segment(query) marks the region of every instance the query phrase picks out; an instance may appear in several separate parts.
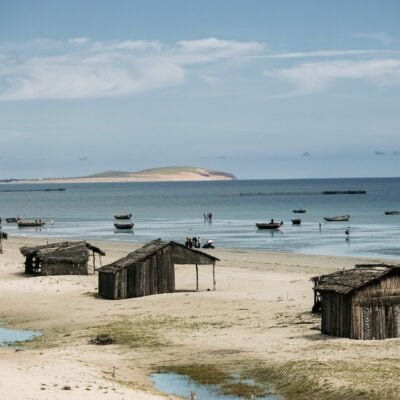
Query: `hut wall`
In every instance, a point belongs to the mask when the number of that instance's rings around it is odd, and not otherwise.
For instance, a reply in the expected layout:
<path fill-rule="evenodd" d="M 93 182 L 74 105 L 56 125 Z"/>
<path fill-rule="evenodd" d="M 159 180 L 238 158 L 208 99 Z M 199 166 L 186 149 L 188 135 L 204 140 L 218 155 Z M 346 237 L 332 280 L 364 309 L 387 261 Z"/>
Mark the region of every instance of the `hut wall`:
<path fill-rule="evenodd" d="M 88 266 L 87 262 L 77 263 L 72 264 L 70 263 L 51 263 L 41 262 L 41 274 L 44 275 L 88 275 L 89 271 L 88 270 Z"/>
<path fill-rule="evenodd" d="M 131 265 L 114 273 L 99 272 L 99 293 L 101 297 L 112 299 L 118 299 L 147 296 L 148 295 L 163 293 L 170 293 L 175 291 L 175 271 L 172 256 L 172 254 L 168 251 L 162 253 L 158 253 L 144 260 Z"/>
<path fill-rule="evenodd" d="M 351 297 L 331 291 L 326 291 L 322 293 L 321 333 L 342 337 L 351 337 L 351 315 L 352 311 L 351 306 Z"/>
<path fill-rule="evenodd" d="M 360 339 L 380 339 L 400 337 L 400 276 L 389 276 L 376 283 L 368 286 L 359 291 L 354 297 L 352 306 L 354 318 L 352 322 L 353 328 L 353 338 Z"/>
<path fill-rule="evenodd" d="M 99 272 L 98 282 L 99 291 L 99 295 L 104 298 L 111 299 L 116 299 L 116 287 L 115 283 L 116 283 L 115 275 L 111 273 L 101 272 Z"/>

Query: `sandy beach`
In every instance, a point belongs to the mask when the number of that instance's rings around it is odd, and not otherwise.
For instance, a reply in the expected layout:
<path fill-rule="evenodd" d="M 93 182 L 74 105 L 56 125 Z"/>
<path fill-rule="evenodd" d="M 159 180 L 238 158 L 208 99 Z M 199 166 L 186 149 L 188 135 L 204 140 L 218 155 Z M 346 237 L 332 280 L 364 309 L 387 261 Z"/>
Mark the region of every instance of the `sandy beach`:
<path fill-rule="evenodd" d="M 217 290 L 212 292 L 212 267 L 200 267 L 200 291 L 195 291 L 195 267 L 185 265 L 176 267 L 176 293 L 115 301 L 97 298 L 97 275 L 77 276 L 28 277 L 23 274 L 23 258 L 19 251 L 20 246 L 31 244 L 44 244 L 43 240 L 24 238 L 10 238 L 4 244 L 4 253 L 0 255 L 0 320 L 3 326 L 41 331 L 41 337 L 19 348 L 7 347 L 0 348 L 0 390 L 4 399 L 155 399 L 175 398 L 158 392 L 153 386 L 149 376 L 160 369 L 175 370 L 185 366 L 214 369 L 269 383 L 272 391 L 276 391 L 287 399 L 397 399 L 399 391 L 400 355 L 399 338 L 380 341 L 358 341 L 321 335 L 319 317 L 310 313 L 313 302 L 311 276 L 350 267 L 367 259 L 214 249 L 209 251 L 221 260 L 217 265 Z M 103 264 L 113 261 L 135 249 L 139 245 L 104 242 L 95 242 L 108 254 L 101 259 Z M 107 333 L 116 339 L 115 345 L 97 346 L 87 342 L 101 333 Z"/>

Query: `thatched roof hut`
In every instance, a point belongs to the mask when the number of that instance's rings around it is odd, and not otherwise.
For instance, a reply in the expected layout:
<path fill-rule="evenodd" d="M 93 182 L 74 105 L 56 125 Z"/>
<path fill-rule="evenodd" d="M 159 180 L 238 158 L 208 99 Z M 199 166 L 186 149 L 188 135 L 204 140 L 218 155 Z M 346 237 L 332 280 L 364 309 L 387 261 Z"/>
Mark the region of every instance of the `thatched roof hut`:
<path fill-rule="evenodd" d="M 95 265 L 95 254 L 101 256 L 106 254 L 101 249 L 84 241 L 72 242 L 67 241 L 65 242 L 55 243 L 38 246 L 28 247 L 22 247 L 20 250 L 25 257 L 25 274 L 57 275 L 89 275 L 88 261 L 91 254 L 93 258 L 93 273 Z"/>
<path fill-rule="evenodd" d="M 352 269 L 344 270 L 313 278 L 315 298 L 321 303 L 321 332 L 329 335 L 359 339 L 381 339 L 395 337 L 400 337 L 400 265 L 376 264 L 359 264 Z"/>
<path fill-rule="evenodd" d="M 198 289 L 198 265 L 213 265 L 213 287 L 215 291 L 215 264 L 218 258 L 201 251 L 188 248 L 183 245 L 173 241 L 163 241 L 159 239 L 151 242 L 139 249 L 118 260 L 111 264 L 99 268 L 99 295 L 104 298 L 111 299 L 119 299 L 143 296 L 162 293 L 170 293 L 175 291 L 175 264 L 192 264 L 196 265 L 196 289 Z"/>

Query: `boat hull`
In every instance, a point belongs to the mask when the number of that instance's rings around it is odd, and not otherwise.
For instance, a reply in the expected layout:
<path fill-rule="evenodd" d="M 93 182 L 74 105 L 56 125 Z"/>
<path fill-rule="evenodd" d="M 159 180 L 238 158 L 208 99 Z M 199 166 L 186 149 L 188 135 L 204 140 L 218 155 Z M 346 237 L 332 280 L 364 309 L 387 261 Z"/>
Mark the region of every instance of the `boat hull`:
<path fill-rule="evenodd" d="M 18 220 L 17 223 L 19 228 L 30 227 L 41 227 L 45 225 L 45 222 L 43 221 L 38 222 L 34 221 L 26 221 Z"/>
<path fill-rule="evenodd" d="M 279 229 L 283 224 L 283 222 L 279 222 L 281 223 L 256 223 L 257 228 L 263 230 L 269 229 L 270 230 Z"/>
<path fill-rule="evenodd" d="M 385 215 L 400 215 L 400 211 L 385 211 Z"/>
<path fill-rule="evenodd" d="M 122 214 L 114 215 L 114 218 L 118 220 L 127 220 L 131 219 L 132 215 L 131 213 L 129 214 Z"/>
<path fill-rule="evenodd" d="M 349 221 L 350 217 L 349 215 L 343 215 L 345 216 L 329 217 L 324 217 L 324 220 L 328 222 L 340 222 Z"/>
<path fill-rule="evenodd" d="M 123 230 L 131 230 L 133 228 L 134 224 L 135 223 L 123 224 L 119 224 L 115 223 L 114 226 L 116 229 Z"/>
<path fill-rule="evenodd" d="M 304 209 L 295 209 L 291 211 L 294 213 L 306 213 L 306 210 Z"/>
<path fill-rule="evenodd" d="M 297 218 L 292 218 L 294 219 L 291 219 L 293 225 L 300 225 L 301 223 L 301 219 Z"/>

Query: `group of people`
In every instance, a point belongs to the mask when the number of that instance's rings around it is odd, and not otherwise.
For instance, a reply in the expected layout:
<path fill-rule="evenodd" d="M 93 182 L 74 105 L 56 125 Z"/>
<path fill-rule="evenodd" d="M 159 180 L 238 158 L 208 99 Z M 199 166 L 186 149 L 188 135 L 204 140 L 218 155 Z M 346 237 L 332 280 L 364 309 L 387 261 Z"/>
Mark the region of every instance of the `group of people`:
<path fill-rule="evenodd" d="M 212 218 L 213 216 L 211 212 L 207 212 L 209 213 L 205 213 L 203 214 L 204 222 L 205 223 L 212 223 Z"/>
<path fill-rule="evenodd" d="M 191 237 L 186 237 L 185 246 L 189 248 L 207 248 L 211 249 L 215 248 L 215 247 L 212 240 L 208 240 L 207 242 L 202 245 L 200 237 L 196 237 L 190 238 Z"/>

